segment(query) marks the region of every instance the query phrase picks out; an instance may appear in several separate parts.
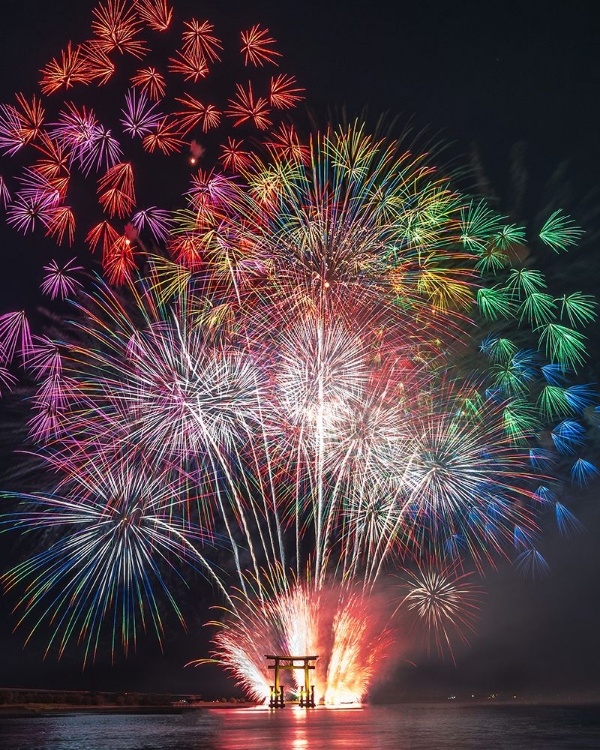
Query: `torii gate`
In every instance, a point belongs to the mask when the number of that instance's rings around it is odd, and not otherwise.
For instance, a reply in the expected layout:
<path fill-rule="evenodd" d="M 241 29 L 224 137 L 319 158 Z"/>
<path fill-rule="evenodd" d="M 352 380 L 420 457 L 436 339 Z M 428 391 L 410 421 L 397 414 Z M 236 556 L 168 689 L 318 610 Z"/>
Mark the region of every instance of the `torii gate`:
<path fill-rule="evenodd" d="M 310 670 L 315 670 L 315 666 L 310 663 L 317 660 L 319 656 L 266 655 L 265 658 L 274 662 L 273 664 L 269 664 L 268 668 L 274 670 L 274 685 L 271 685 L 269 707 L 274 708 L 285 707 L 284 695 L 284 687 L 280 685 L 280 670 L 296 670 L 300 669 L 304 671 L 304 684 L 300 689 L 300 698 L 299 705 L 302 707 L 315 707 L 314 685 L 309 685 L 310 682 L 309 675 Z M 295 664 L 295 662 L 302 662 L 302 664 Z"/>

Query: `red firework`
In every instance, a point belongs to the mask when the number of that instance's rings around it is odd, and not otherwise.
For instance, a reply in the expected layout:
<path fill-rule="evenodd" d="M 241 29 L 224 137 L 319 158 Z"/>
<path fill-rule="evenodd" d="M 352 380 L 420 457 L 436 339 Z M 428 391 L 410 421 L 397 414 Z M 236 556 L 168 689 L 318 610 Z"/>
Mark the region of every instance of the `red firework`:
<path fill-rule="evenodd" d="M 228 137 L 227 143 L 222 146 L 222 152 L 220 159 L 225 169 L 235 172 L 241 172 L 251 164 L 252 160 L 251 153 L 243 149 L 243 141 Z"/>
<path fill-rule="evenodd" d="M 97 38 L 100 48 L 108 54 L 114 50 L 122 53 L 128 53 L 139 59 L 143 58 L 149 50 L 145 42 L 137 38 L 141 28 L 141 23 L 137 17 L 134 9 L 126 7 L 125 0 L 107 0 L 92 11 L 95 19 L 91 25 L 92 31 Z"/>
<path fill-rule="evenodd" d="M 91 229 L 86 237 L 86 241 L 89 246 L 91 251 L 94 253 L 99 246 L 103 256 L 106 256 L 112 246 L 119 239 L 119 234 L 108 221 L 102 221 Z"/>
<path fill-rule="evenodd" d="M 268 36 L 270 30 L 262 28 L 257 24 L 248 31 L 241 33 L 242 45 L 241 51 L 244 56 L 245 65 L 252 64 L 255 66 L 262 66 L 266 63 L 276 64 L 276 57 L 282 57 L 280 53 L 272 49 L 273 45 L 276 43 L 274 39 Z"/>
<path fill-rule="evenodd" d="M 158 101 L 164 97 L 166 92 L 166 84 L 164 76 L 153 67 L 140 69 L 131 79 L 132 84 L 137 87 L 143 92 L 147 93 L 150 99 L 154 101 Z"/>
<path fill-rule="evenodd" d="M 172 119 L 168 117 L 163 117 L 154 131 L 150 133 L 143 138 L 143 146 L 149 153 L 153 153 L 157 148 L 166 155 L 180 151 L 185 144 L 180 135 L 180 131 L 176 122 Z"/>
<path fill-rule="evenodd" d="M 186 134 L 201 125 L 203 132 L 206 132 L 212 128 L 218 127 L 221 118 L 221 114 L 213 104 L 203 104 L 189 94 L 187 94 L 182 98 L 175 99 L 185 106 L 185 110 L 174 113 L 177 119 L 182 133 Z"/>
<path fill-rule="evenodd" d="M 251 120 L 258 129 L 263 130 L 272 124 L 271 120 L 267 119 L 270 112 L 267 99 L 260 97 L 255 99 L 250 81 L 246 90 L 241 84 L 237 84 L 237 93 L 235 98 L 229 100 L 230 109 L 226 110 L 225 114 L 235 120 L 234 126 L 238 126 Z"/>
<path fill-rule="evenodd" d="M 292 107 L 304 98 L 300 93 L 305 90 L 296 86 L 297 83 L 295 77 L 285 74 L 281 74 L 271 79 L 270 94 L 269 99 L 271 106 L 282 109 Z"/>
<path fill-rule="evenodd" d="M 134 0 L 136 9 L 142 21 L 153 30 L 161 32 L 168 29 L 172 21 L 173 11 L 168 5 L 166 0 Z"/>
<path fill-rule="evenodd" d="M 91 81 L 88 65 L 79 45 L 74 50 L 70 41 L 66 49 L 61 52 L 60 58 L 54 58 L 41 70 L 42 74 L 40 85 L 43 94 L 51 94 L 63 88 L 68 89 L 79 83 L 87 84 Z"/>
<path fill-rule="evenodd" d="M 204 57 L 198 52 L 188 54 L 177 51 L 175 57 L 169 59 L 169 71 L 183 75 L 186 82 L 191 81 L 195 83 L 208 75 L 209 70 Z"/>
<path fill-rule="evenodd" d="M 128 163 L 119 163 L 110 168 L 98 182 L 98 201 L 107 214 L 112 217 L 116 216 L 123 218 L 129 214 L 135 205 L 135 193 L 132 166 Z"/>

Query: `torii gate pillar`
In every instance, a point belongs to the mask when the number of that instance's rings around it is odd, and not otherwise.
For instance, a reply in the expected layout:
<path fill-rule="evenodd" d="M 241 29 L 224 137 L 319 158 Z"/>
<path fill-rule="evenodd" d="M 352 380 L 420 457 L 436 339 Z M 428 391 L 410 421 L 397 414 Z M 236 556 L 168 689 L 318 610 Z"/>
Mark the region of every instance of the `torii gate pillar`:
<path fill-rule="evenodd" d="M 306 708 L 315 707 L 315 702 L 314 685 L 310 685 L 310 670 L 315 670 L 315 665 L 310 663 L 317 660 L 319 656 L 265 655 L 267 659 L 273 661 L 273 664 L 269 664 L 268 668 L 274 670 L 274 685 L 271 685 L 269 708 L 281 708 L 285 707 L 284 693 L 284 688 L 280 683 L 280 670 L 303 670 L 304 674 L 304 683 L 300 690 L 300 696 L 299 705 Z M 303 662 L 297 665 L 296 662 Z"/>

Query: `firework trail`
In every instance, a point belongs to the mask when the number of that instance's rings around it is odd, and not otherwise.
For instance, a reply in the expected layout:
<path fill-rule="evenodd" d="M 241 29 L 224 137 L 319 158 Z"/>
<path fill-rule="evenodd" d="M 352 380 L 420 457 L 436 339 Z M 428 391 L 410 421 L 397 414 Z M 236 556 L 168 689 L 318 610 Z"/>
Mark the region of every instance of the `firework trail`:
<path fill-rule="evenodd" d="M 8 154 L 32 147 L 43 156 L 21 176 L 15 196 L 0 182 L 9 222 L 27 232 L 40 222 L 51 233 L 66 239 L 75 229 L 64 200 L 72 171 L 100 174 L 97 199 L 106 216 L 87 233 L 90 247 L 103 249 L 104 278 L 80 289 L 75 262 L 47 264 L 44 290 L 53 297 L 71 298 L 71 318 L 58 337 L 32 335 L 22 312 L 0 316 L 0 379 L 9 387 L 19 364 L 36 383 L 29 426 L 31 447 L 58 477 L 53 491 L 20 496 L 24 506 L 4 518 L 5 529 L 54 530 L 51 544 L 4 575 L 6 588 L 26 587 L 17 607 L 33 631 L 49 624 L 59 653 L 78 640 L 91 660 L 106 629 L 126 652 L 146 627 L 161 635 L 159 592 L 181 614 L 165 578 L 185 561 L 209 578 L 225 608 L 213 655 L 255 699 L 268 696 L 265 652 L 324 652 L 317 671 L 318 693 L 327 703 L 361 699 L 393 639 L 394 623 L 383 619 L 378 592 L 396 570 L 405 568 L 408 589 L 399 610 L 415 613 L 440 650 L 450 649 L 451 634 L 471 630 L 475 590 L 466 569 L 481 571 L 514 548 L 517 567 L 539 574 L 547 565 L 537 547 L 539 513 L 552 508 L 562 533 L 576 532 L 578 522 L 565 505 L 562 476 L 580 486 L 597 472 L 585 455 L 583 414 L 596 400 L 591 387 L 569 382 L 585 360 L 585 337 L 578 329 L 595 319 L 595 302 L 577 291 L 554 298 L 541 272 L 521 262 L 525 233 L 481 203 L 460 194 L 423 154 L 414 154 L 401 143 L 369 134 L 361 123 L 326 130 L 302 142 L 291 124 L 271 130 L 254 154 L 237 138 L 227 137 L 220 169 L 197 169 L 178 211 L 138 206 L 135 172 L 112 134 L 88 105 L 65 103 L 52 125 L 45 126 L 44 102 L 38 96 L 1 109 L 0 147 Z M 152 65 L 137 69 L 121 115 L 122 129 L 147 151 L 177 152 L 194 129 L 209 130 L 228 118 L 234 126 L 271 127 L 274 110 L 296 104 L 300 92 L 292 77 L 278 73 L 262 96 L 254 84 L 239 84 L 224 110 L 196 99 L 193 89 L 176 97 L 178 111 L 165 116 L 165 88 L 174 74 L 191 84 L 204 77 L 224 51 L 210 23 L 185 22 L 181 45 L 162 72 Z M 138 60 L 148 53 L 142 24 L 163 31 L 174 21 L 167 3 L 107 1 L 94 11 L 93 43 L 69 48 L 43 70 L 42 94 L 112 78 L 110 56 L 118 52 Z M 555 211 L 539 233 L 538 243 L 556 252 L 567 250 L 582 234 L 568 217 Z M 242 35 L 243 61 L 259 68 L 278 61 L 268 30 L 256 25 Z M 214 550 L 217 544 L 230 552 L 227 564 Z M 193 159 L 202 159 L 202 145 L 193 141 Z"/>

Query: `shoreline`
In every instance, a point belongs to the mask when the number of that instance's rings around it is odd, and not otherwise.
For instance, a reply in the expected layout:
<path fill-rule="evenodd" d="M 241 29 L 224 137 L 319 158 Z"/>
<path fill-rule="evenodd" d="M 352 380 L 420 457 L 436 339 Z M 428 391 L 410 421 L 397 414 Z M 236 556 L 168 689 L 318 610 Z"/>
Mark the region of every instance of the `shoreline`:
<path fill-rule="evenodd" d="M 97 705 L 76 706 L 65 704 L 32 704 L 0 705 L 0 719 L 33 718 L 43 718 L 58 716 L 94 714 L 123 715 L 180 715 L 199 710 L 224 710 L 257 708 L 263 705 L 252 702 L 225 702 L 199 701 L 189 705 L 176 705 L 170 704 L 150 706 L 144 705 L 125 706 Z M 600 700 L 586 699 L 561 700 L 557 699 L 532 700 L 500 700 L 436 702 L 428 701 L 413 701 L 401 703 L 379 704 L 364 704 L 364 708 L 397 707 L 445 708 L 449 710 L 469 707 L 473 708 L 492 707 L 504 708 L 509 707 L 539 708 L 550 707 L 562 708 L 595 707 L 600 705 Z"/>

